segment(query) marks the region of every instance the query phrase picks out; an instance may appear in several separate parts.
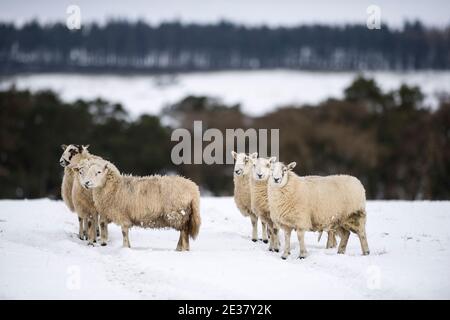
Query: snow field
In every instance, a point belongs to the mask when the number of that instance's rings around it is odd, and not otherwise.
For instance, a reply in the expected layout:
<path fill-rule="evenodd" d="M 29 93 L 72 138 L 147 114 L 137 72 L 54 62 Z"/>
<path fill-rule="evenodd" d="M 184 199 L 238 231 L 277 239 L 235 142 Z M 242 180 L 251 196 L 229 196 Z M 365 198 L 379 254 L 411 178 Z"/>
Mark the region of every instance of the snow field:
<path fill-rule="evenodd" d="M 211 198 L 201 199 L 202 227 L 198 239 L 191 242 L 191 252 L 175 252 L 179 232 L 172 230 L 158 230 L 134 228 L 130 231 L 131 249 L 123 248 L 120 227 L 109 224 L 110 236 L 108 246 L 89 247 L 77 237 L 78 222 L 75 214 L 70 212 L 62 202 L 45 199 L 33 200 L 0 200 L 0 298 L 25 299 L 80 299 L 84 298 L 125 299 L 392 299 L 450 299 L 450 281 L 448 277 L 450 268 L 450 202 L 369 201 L 367 230 L 371 256 L 362 256 L 358 238 L 352 234 L 345 255 L 337 255 L 336 249 L 325 249 L 326 235 L 317 243 L 318 234 L 310 232 L 305 236 L 309 257 L 298 260 L 298 242 L 294 232 L 292 238 L 292 254 L 285 262 L 280 258 L 281 253 L 268 252 L 268 245 L 261 242 L 254 243 L 250 240 L 251 222 L 240 215 L 232 198 Z"/>

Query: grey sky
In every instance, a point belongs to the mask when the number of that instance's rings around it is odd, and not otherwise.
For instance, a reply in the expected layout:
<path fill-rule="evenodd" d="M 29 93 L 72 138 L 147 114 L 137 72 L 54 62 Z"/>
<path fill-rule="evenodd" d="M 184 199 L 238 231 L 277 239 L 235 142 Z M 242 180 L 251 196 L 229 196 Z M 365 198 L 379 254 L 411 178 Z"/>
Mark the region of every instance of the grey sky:
<path fill-rule="evenodd" d="M 135 20 L 140 18 L 152 23 L 177 19 L 184 22 L 213 22 L 223 19 L 245 24 L 253 25 L 266 24 L 274 26 L 279 25 L 292 25 L 316 22 L 333 24 L 349 22 L 354 23 L 365 23 L 367 15 L 366 8 L 373 3 L 381 8 L 381 16 L 382 22 L 398 28 L 406 19 L 419 19 L 428 25 L 439 26 L 450 25 L 450 0 L 442 0 L 351 0 L 328 1 L 320 0 L 307 1 L 301 0 L 166 0 L 162 1 L 146 0 L 107 1 L 101 0 L 0 0 L 0 21 L 14 22 L 20 24 L 33 18 L 43 22 L 64 21 L 66 17 L 66 9 L 69 4 L 76 4 L 80 6 L 82 15 L 82 22 L 94 21 L 103 22 L 110 18 L 124 18 Z"/>

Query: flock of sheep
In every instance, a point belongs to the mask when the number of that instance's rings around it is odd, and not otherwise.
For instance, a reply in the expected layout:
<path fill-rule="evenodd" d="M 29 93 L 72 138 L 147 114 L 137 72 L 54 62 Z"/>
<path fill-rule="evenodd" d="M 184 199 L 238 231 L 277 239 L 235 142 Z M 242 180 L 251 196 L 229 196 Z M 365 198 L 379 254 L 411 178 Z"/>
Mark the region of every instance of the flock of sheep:
<path fill-rule="evenodd" d="M 369 255 L 369 250 L 365 228 L 366 221 L 365 200 L 365 189 L 358 179 L 349 175 L 315 176 L 298 176 L 292 170 L 296 165 L 295 161 L 287 165 L 276 161 L 275 157 L 268 159 L 259 157 L 257 153 L 250 154 L 231 152 L 235 160 L 234 175 L 234 198 L 237 206 L 243 215 L 250 217 L 253 229 L 252 236 L 252 241 L 256 242 L 258 238 L 257 223 L 259 218 L 262 223 L 262 239 L 265 243 L 269 242 L 269 250 L 279 252 L 279 241 L 278 230 L 283 229 L 285 238 L 282 259 L 286 259 L 290 253 L 290 241 L 292 229 L 297 232 L 300 249 L 299 258 L 305 258 L 307 254 L 304 238 L 305 231 L 328 231 L 327 249 L 336 246 L 335 234 L 340 237 L 338 253 L 345 253 L 350 232 L 357 234 L 360 240 L 363 255 Z"/>
<path fill-rule="evenodd" d="M 273 157 L 269 159 L 258 157 L 257 152 L 249 155 L 232 151 L 235 160 L 234 173 L 234 197 L 237 207 L 244 216 L 250 217 L 253 229 L 251 241 L 258 241 L 258 218 L 262 223 L 262 240 L 269 245 L 269 250 L 279 252 L 279 229 L 284 230 L 285 244 L 282 258 L 286 259 L 290 253 L 290 240 L 292 229 L 297 232 L 300 245 L 300 258 L 305 258 L 307 254 L 304 238 L 305 231 L 328 232 L 327 248 L 336 247 L 336 234 L 340 237 L 338 253 L 344 253 L 351 232 L 357 234 L 360 240 L 363 254 L 368 255 L 369 251 L 365 229 L 366 218 L 365 203 L 365 190 L 359 180 L 354 177 L 345 175 L 299 177 L 291 170 L 296 166 L 295 162 L 285 165 Z M 65 168 L 61 189 L 62 198 L 69 209 L 78 215 L 80 240 L 88 240 L 88 245 L 94 245 L 98 237 L 102 246 L 108 245 L 108 224 L 112 222 L 122 227 L 123 247 L 130 247 L 129 230 L 133 225 L 147 228 L 172 228 L 181 232 L 176 250 L 181 251 L 189 250 L 189 237 L 195 239 L 199 232 L 201 222 L 200 213 L 200 196 L 199 187 L 191 180 L 178 176 L 155 176 L 138 177 L 121 174 L 114 164 L 90 153 L 86 145 L 62 145 L 63 152 L 59 163 Z"/>
<path fill-rule="evenodd" d="M 59 162 L 65 168 L 61 191 L 63 199 L 69 209 L 77 213 L 79 221 L 79 239 L 87 239 L 89 245 L 93 245 L 99 235 L 102 247 L 107 244 L 108 236 L 107 224 L 113 222 L 122 227 L 123 247 L 130 247 L 129 234 L 129 227 L 138 226 L 150 228 L 173 228 L 181 232 L 177 247 L 178 251 L 189 250 L 189 237 L 195 239 L 198 234 L 201 222 L 199 207 L 200 201 L 200 194 L 198 186 L 190 180 L 177 176 L 157 176 L 137 177 L 121 174 L 117 168 L 110 162 L 89 153 L 88 146 L 76 145 L 61 145 L 64 151 Z"/>

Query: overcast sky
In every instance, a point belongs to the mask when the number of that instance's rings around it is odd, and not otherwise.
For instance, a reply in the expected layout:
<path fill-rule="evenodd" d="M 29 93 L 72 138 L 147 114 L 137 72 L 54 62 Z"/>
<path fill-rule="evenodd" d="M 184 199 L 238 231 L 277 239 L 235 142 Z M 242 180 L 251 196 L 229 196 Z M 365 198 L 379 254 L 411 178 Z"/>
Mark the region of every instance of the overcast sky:
<path fill-rule="evenodd" d="M 436 26 L 445 26 L 450 25 L 450 0 L 337 0 L 333 1 L 315 0 L 306 1 L 302 0 L 166 0 L 162 1 L 148 0 L 71 0 L 0 0 L 0 21 L 14 22 L 20 24 L 34 18 L 44 22 L 65 21 L 67 5 L 76 4 L 81 8 L 82 22 L 98 21 L 102 23 L 111 18 L 126 18 L 131 20 L 142 19 L 152 23 L 177 19 L 183 22 L 213 22 L 223 19 L 249 25 L 256 25 L 265 24 L 273 26 L 282 25 L 286 26 L 316 22 L 329 24 L 344 23 L 365 23 L 367 17 L 366 10 L 369 5 L 374 4 L 381 8 L 381 18 L 382 22 L 394 27 L 400 27 L 405 20 L 419 19 L 426 24 Z"/>

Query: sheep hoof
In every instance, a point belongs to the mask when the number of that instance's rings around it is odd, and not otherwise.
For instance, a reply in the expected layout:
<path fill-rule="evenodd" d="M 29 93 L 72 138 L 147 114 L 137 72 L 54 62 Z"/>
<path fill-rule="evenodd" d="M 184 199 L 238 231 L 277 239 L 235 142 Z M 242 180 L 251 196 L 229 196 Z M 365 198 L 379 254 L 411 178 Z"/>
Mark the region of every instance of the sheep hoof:
<path fill-rule="evenodd" d="M 279 249 L 274 249 L 274 251 L 278 253 L 279 251 Z"/>
<path fill-rule="evenodd" d="M 274 250 L 271 248 L 269 248 L 269 251 L 272 252 Z"/>
<path fill-rule="evenodd" d="M 106 246 L 108 244 L 106 242 L 102 242 L 101 245 L 102 246 Z"/>
<path fill-rule="evenodd" d="M 257 242 L 257 239 L 252 239 L 253 242 Z"/>
<path fill-rule="evenodd" d="M 305 259 L 307 257 L 303 256 L 299 256 L 298 259 Z"/>
<path fill-rule="evenodd" d="M 268 240 L 266 238 L 265 240 L 261 240 L 266 244 L 268 243 Z"/>
<path fill-rule="evenodd" d="M 89 241 L 88 246 L 90 246 L 94 247 L 94 245 L 91 241 L 90 243 Z"/>
<path fill-rule="evenodd" d="M 369 255 L 370 253 L 370 251 L 365 251 L 367 252 L 363 252 L 363 255 Z"/>
<path fill-rule="evenodd" d="M 281 259 L 286 260 L 287 258 L 288 257 L 282 256 Z"/>

